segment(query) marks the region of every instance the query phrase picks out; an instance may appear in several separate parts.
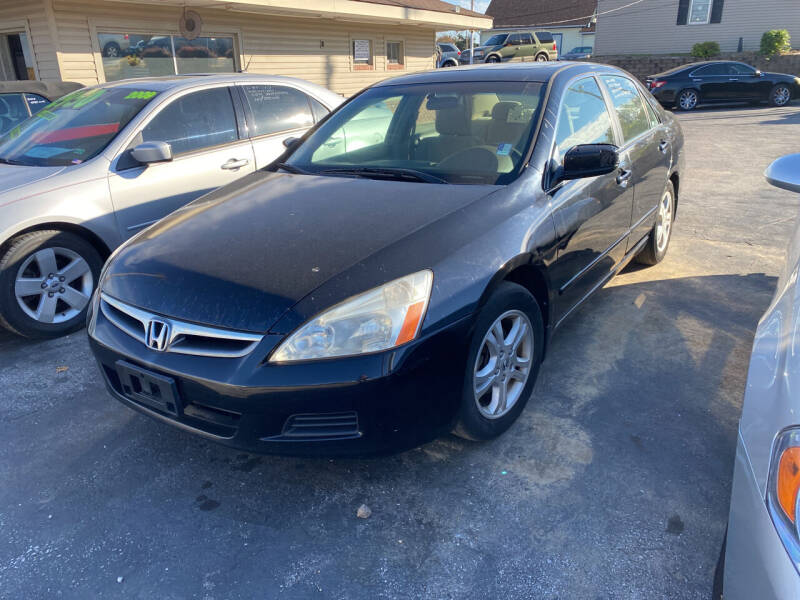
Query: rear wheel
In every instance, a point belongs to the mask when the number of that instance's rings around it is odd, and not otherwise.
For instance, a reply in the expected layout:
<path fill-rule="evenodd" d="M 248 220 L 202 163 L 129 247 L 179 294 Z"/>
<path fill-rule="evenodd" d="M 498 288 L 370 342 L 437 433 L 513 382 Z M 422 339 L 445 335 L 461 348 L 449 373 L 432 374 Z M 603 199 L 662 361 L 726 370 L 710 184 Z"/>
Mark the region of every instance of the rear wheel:
<path fill-rule="evenodd" d="M 83 238 L 68 232 L 51 230 L 33 232 L 22 235 L 13 240 L 0 261 L 0 325 L 20 335 L 35 338 L 48 338 L 57 337 L 81 328 L 84 324 L 90 298 L 99 276 L 102 260 L 96 249 Z"/>
<path fill-rule="evenodd" d="M 699 96 L 696 90 L 690 89 L 683 89 L 678 95 L 676 101 L 676 107 L 681 110 L 688 111 L 695 109 L 699 101 Z"/>
<path fill-rule="evenodd" d="M 532 392 L 541 362 L 544 336 L 543 321 L 538 303 L 528 290 L 514 283 L 502 282 L 480 311 L 470 345 L 458 421 L 453 432 L 458 436 L 473 440 L 487 440 L 497 437 L 509 428 L 522 412 Z"/>
<path fill-rule="evenodd" d="M 637 256 L 635 261 L 647 265 L 655 265 L 662 261 L 667 252 L 671 236 L 675 212 L 675 195 L 672 181 L 668 182 L 657 209 L 656 222 L 650 234 L 647 244 Z"/>
<path fill-rule="evenodd" d="M 487 63 L 491 63 L 493 64 L 500 63 L 501 61 L 500 57 L 495 55 L 491 55 L 493 56 L 489 56 L 486 60 Z"/>
<path fill-rule="evenodd" d="M 549 58 L 546 54 L 542 53 L 537 55 L 536 56 L 535 58 L 536 62 L 546 62 L 550 59 Z"/>
<path fill-rule="evenodd" d="M 779 84 L 774 86 L 770 94 L 769 100 L 772 105 L 779 107 L 784 106 L 791 101 L 791 90 L 786 84 Z"/>

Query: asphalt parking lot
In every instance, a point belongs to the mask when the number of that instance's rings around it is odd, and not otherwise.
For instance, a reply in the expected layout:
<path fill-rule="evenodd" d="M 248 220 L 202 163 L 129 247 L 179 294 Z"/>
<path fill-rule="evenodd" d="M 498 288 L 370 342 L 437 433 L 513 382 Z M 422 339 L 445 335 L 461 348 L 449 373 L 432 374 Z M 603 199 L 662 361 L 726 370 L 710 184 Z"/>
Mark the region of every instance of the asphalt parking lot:
<path fill-rule="evenodd" d="M 682 115 L 689 169 L 681 184 L 678 218 L 670 252 L 664 263 L 648 269 L 629 268 L 572 319 L 555 339 L 528 407 L 509 432 L 494 442 L 479 445 L 448 437 L 401 455 L 365 460 L 298 459 L 247 455 L 201 440 L 130 411 L 107 396 L 82 332 L 50 342 L 30 342 L 0 332 L 0 598 L 433 598 L 708 598 L 727 516 L 737 426 L 753 332 L 771 297 L 800 198 L 768 186 L 761 175 L 772 158 L 798 150 L 800 105 L 783 108 L 713 108 Z M 368 520 L 355 517 L 362 502 L 373 510 Z"/>

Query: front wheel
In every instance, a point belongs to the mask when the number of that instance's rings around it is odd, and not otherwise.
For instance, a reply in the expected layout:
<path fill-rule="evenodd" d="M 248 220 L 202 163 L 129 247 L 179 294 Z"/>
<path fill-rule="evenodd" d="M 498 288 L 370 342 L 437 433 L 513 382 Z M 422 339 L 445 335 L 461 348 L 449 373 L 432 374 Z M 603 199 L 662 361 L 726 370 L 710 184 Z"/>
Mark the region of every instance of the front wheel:
<path fill-rule="evenodd" d="M 486 61 L 487 63 L 496 64 L 501 62 L 501 61 L 500 57 L 496 56 L 492 55 L 494 56 L 489 56 Z"/>
<path fill-rule="evenodd" d="M 791 91 L 787 85 L 783 84 L 779 84 L 774 86 L 770 94 L 769 100 L 771 105 L 781 107 L 789 103 L 791 99 Z"/>
<path fill-rule="evenodd" d="M 102 260 L 96 249 L 83 238 L 68 232 L 51 230 L 33 232 L 16 237 L 0 259 L 0 325 L 19 335 L 34 338 L 50 338 L 57 337 L 81 328 L 85 323 L 87 309 L 102 266 Z"/>
<path fill-rule="evenodd" d="M 452 433 L 469 440 L 486 440 L 495 438 L 507 430 L 520 415 L 532 392 L 541 362 L 544 339 L 544 330 L 541 312 L 537 302 L 526 288 L 510 282 L 502 282 L 494 292 L 479 313 L 470 344 L 457 424 Z"/>
<path fill-rule="evenodd" d="M 669 180 L 657 208 L 656 222 L 650 233 L 648 242 L 636 258 L 637 262 L 647 265 L 655 265 L 662 261 L 667 252 L 671 236 L 675 212 L 675 195 L 673 183 Z"/>
<path fill-rule="evenodd" d="M 675 106 L 681 110 L 688 111 L 695 109 L 699 102 L 699 96 L 696 90 L 690 89 L 683 89 L 678 95 Z"/>

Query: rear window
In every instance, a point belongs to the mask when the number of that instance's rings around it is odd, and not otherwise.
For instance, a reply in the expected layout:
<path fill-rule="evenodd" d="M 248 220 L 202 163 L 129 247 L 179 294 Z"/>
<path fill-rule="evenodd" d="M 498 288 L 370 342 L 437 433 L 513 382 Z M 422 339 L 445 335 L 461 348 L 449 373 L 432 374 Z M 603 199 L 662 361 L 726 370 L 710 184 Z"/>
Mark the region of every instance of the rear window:
<path fill-rule="evenodd" d="M 540 43 L 550 43 L 554 41 L 553 35 L 549 32 L 535 32 L 535 34 L 538 39 Z"/>

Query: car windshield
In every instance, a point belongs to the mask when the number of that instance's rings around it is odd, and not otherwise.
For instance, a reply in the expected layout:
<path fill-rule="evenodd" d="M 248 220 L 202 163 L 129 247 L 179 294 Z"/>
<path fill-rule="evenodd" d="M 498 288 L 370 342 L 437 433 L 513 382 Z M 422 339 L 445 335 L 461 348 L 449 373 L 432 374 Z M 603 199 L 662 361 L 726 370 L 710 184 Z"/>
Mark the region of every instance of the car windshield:
<path fill-rule="evenodd" d="M 484 45 L 487 46 L 493 46 L 500 45 L 504 44 L 508 36 L 507 34 L 496 34 L 489 38 Z"/>
<path fill-rule="evenodd" d="M 79 164 L 88 160 L 100 153 L 141 109 L 157 96 L 157 92 L 144 89 L 124 87 L 83 89 L 63 97 L 47 106 L 0 137 L 0 163 L 34 166 L 66 166 Z"/>
<path fill-rule="evenodd" d="M 462 184 L 505 184 L 515 179 L 530 143 L 534 126 L 538 118 L 544 85 L 538 82 L 499 82 L 494 81 L 382 86 L 369 89 L 345 105 L 320 126 L 287 160 L 285 167 L 296 172 Z"/>

